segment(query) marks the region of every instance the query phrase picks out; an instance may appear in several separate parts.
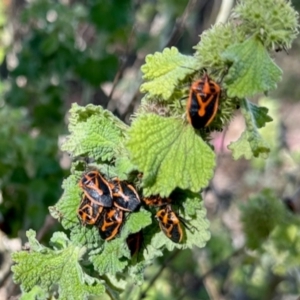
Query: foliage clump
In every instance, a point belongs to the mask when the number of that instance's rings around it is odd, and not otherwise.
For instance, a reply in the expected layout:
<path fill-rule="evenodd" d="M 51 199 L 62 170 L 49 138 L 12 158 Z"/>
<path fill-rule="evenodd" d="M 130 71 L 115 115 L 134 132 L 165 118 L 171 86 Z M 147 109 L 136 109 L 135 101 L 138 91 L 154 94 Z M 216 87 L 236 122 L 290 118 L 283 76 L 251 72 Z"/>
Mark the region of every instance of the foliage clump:
<path fill-rule="evenodd" d="M 266 189 L 260 193 L 250 198 L 247 203 L 242 208 L 242 214 L 241 219 L 243 223 L 244 230 L 246 237 L 246 242 L 247 246 L 251 249 L 256 249 L 260 247 L 267 239 L 277 224 L 282 224 L 286 215 L 286 209 L 280 199 L 278 199 L 271 190 Z"/>
<path fill-rule="evenodd" d="M 56 205 L 50 208 L 51 215 L 61 221 L 64 228 L 70 230 L 70 238 L 59 232 L 52 237 L 52 249 L 38 245 L 32 232 L 28 232 L 31 248 L 29 252 L 23 251 L 14 255 L 14 275 L 16 282 L 20 283 L 24 291 L 29 292 L 38 285 L 48 290 L 57 284 L 57 293 L 76 299 L 84 299 L 90 295 L 103 293 L 104 287 L 111 296 L 117 294 L 124 288 L 122 282 L 129 277 L 139 283 L 143 282 L 143 270 L 157 257 L 161 256 L 164 250 L 182 249 L 205 246 L 210 237 L 209 226 L 200 191 L 207 186 L 213 175 L 215 164 L 215 155 L 210 140 L 210 133 L 215 130 L 222 130 L 230 122 L 239 106 L 245 119 L 246 128 L 240 139 L 230 145 L 234 158 L 266 156 L 270 149 L 257 130 L 272 120 L 268 115 L 268 109 L 253 104 L 246 98 L 275 88 L 281 76 L 281 71 L 271 58 L 267 51 L 278 45 L 287 48 L 295 36 L 297 25 L 293 19 L 288 27 L 282 26 L 269 31 L 279 36 L 277 40 L 261 34 L 260 22 L 245 18 L 246 11 L 252 9 L 266 16 L 269 12 L 269 4 L 259 7 L 250 0 L 245 0 L 234 9 L 240 23 L 234 23 L 232 18 L 227 24 L 215 26 L 204 34 L 196 49 L 195 56 L 182 55 L 175 47 L 148 56 L 142 70 L 145 82 L 141 85 L 141 91 L 146 94 L 138 111 L 133 117 L 129 127 L 102 107 L 91 105 L 84 107 L 74 104 L 70 111 L 69 135 L 61 148 L 70 154 L 73 160 L 71 174 L 63 183 L 63 195 Z M 82 191 L 78 185 L 80 178 L 90 168 L 96 169 L 109 181 L 116 177 L 129 183 L 135 188 L 142 201 L 145 196 L 170 197 L 172 207 L 178 218 L 183 237 L 181 243 L 177 243 L 167 236 L 168 230 L 162 231 L 155 217 L 159 208 L 146 206 L 143 202 L 139 210 L 127 213 L 119 233 L 110 241 L 101 240 L 96 226 L 84 226 L 77 220 L 77 210 L 82 197 Z M 206 72 L 223 89 L 217 100 L 217 109 L 210 124 L 199 129 L 193 128 L 186 118 L 186 111 L 180 101 L 189 96 L 189 89 L 184 88 L 200 77 Z M 250 201 L 243 215 L 248 246 L 253 249 L 258 248 L 261 241 L 269 236 L 279 220 L 283 218 L 282 206 L 268 191 Z M 128 236 L 142 231 L 143 242 L 137 252 L 132 258 L 127 241 Z M 30 268 L 35 257 L 40 262 L 44 257 L 43 267 L 49 274 L 30 273 Z M 279 23 L 274 16 L 278 8 L 290 4 L 277 0 L 269 20 Z M 67 285 L 67 273 L 76 284 L 76 288 L 72 292 Z M 283 8 L 284 13 L 297 18 L 288 8 Z M 248 18 L 258 19 L 254 12 Z M 264 228 L 257 236 L 259 226 Z"/>
<path fill-rule="evenodd" d="M 218 25 L 214 25 L 210 30 L 204 31 L 201 35 L 201 41 L 194 47 L 195 51 L 195 56 L 202 66 L 206 66 L 208 68 L 212 68 L 220 70 L 223 70 L 227 68 L 227 63 L 222 57 L 222 53 L 230 46 L 243 42 L 246 38 L 244 36 L 237 26 L 232 22 L 227 22 L 229 23 Z"/>
<path fill-rule="evenodd" d="M 298 33 L 299 24 L 298 23 L 298 14 L 291 5 L 291 1 L 281 0 L 268 0 L 264 1 L 256 0 L 251 1 L 240 1 L 239 5 L 237 5 L 233 11 L 233 16 L 236 21 L 241 23 L 241 30 L 248 36 L 253 36 L 257 37 L 267 50 L 289 49 L 293 41 L 296 37 Z"/>

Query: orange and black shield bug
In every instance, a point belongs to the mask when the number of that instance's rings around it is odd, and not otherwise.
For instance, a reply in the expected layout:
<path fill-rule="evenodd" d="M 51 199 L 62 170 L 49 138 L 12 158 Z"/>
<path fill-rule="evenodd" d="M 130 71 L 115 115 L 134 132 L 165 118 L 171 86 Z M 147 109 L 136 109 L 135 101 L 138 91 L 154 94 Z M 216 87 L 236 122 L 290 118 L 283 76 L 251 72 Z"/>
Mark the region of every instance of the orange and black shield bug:
<path fill-rule="evenodd" d="M 200 129 L 206 127 L 211 124 L 216 114 L 218 109 L 221 90 L 220 86 L 215 82 L 205 73 L 202 78 L 198 80 L 193 82 L 190 88 L 189 96 L 186 107 L 187 117 L 189 123 L 196 129 Z"/>
<path fill-rule="evenodd" d="M 142 199 L 145 203 L 146 205 L 151 206 L 155 206 L 157 207 L 166 205 L 171 203 L 171 199 L 169 198 L 163 198 L 158 195 L 154 195 L 156 196 L 145 197 Z"/>
<path fill-rule="evenodd" d="M 129 235 L 126 240 L 127 244 L 131 254 L 131 256 L 133 256 L 138 253 L 142 245 L 142 240 L 143 238 L 142 231 L 139 231 L 139 232 L 132 234 Z"/>
<path fill-rule="evenodd" d="M 103 206 L 101 206 L 90 201 L 88 197 L 84 195 L 79 207 L 77 211 L 77 214 L 80 220 L 83 225 L 92 225 L 96 224 L 97 220 L 99 220 L 101 214 L 103 210 Z"/>
<path fill-rule="evenodd" d="M 90 201 L 95 203 L 96 204 L 106 207 L 111 207 L 113 202 L 112 190 L 111 189 L 109 184 L 101 174 L 97 171 L 91 171 L 85 174 L 84 174 L 80 181 L 79 180 L 79 185 L 82 189 L 85 195 Z"/>
<path fill-rule="evenodd" d="M 156 213 L 156 217 L 159 222 L 159 226 L 166 236 L 176 243 L 180 243 L 181 242 L 183 237 L 183 233 L 179 217 L 173 212 L 171 207 L 170 205 L 166 205 L 165 207 L 160 210 Z"/>
<path fill-rule="evenodd" d="M 117 207 L 114 207 L 110 208 L 104 208 L 103 214 L 102 214 L 98 224 L 97 224 L 99 229 L 99 233 L 102 239 L 104 239 L 108 241 L 114 238 L 118 233 L 123 222 L 124 218 L 124 212 L 120 209 Z"/>
<path fill-rule="evenodd" d="M 125 211 L 130 211 L 130 212 L 134 211 L 139 207 L 140 203 L 140 199 L 138 194 L 133 186 L 129 184 L 124 181 L 120 181 L 119 179 L 115 179 L 112 181 L 112 185 L 114 205 L 119 208 Z"/>

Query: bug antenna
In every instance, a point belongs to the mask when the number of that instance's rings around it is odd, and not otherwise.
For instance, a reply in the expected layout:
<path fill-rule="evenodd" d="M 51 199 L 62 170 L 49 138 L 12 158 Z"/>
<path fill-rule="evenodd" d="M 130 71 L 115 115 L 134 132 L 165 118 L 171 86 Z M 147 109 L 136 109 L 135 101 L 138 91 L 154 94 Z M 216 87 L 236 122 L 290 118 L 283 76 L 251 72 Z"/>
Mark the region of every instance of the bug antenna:
<path fill-rule="evenodd" d="M 182 217 L 178 215 L 178 218 L 180 221 L 184 226 L 184 227 L 190 231 L 192 230 L 190 229 L 194 229 L 198 231 L 197 227 L 194 226 L 190 224 L 188 226 L 187 222 L 188 224 L 188 221 Z"/>

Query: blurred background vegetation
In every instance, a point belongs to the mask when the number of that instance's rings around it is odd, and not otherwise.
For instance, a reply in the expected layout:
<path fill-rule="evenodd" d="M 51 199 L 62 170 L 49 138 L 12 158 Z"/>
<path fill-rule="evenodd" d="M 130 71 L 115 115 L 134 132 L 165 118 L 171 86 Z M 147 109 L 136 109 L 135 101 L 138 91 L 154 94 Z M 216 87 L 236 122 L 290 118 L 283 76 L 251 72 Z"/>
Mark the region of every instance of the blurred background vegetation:
<path fill-rule="evenodd" d="M 174 45 L 184 54 L 192 54 L 201 33 L 217 22 L 226 21 L 229 9 L 234 5 L 234 1 L 218 0 L 62 0 L 58 1 L 42 0 L 1 0 L 0 7 L 0 227 L 0 300 L 21 293 L 11 280 L 9 252 L 19 250 L 25 241 L 25 231 L 31 228 L 37 231 L 39 240 L 46 245 L 50 236 L 59 226 L 48 215 L 48 206 L 55 204 L 60 197 L 62 179 L 68 175 L 70 160 L 67 154 L 60 152 L 59 146 L 67 132 L 67 116 L 71 103 L 101 105 L 129 124 L 130 116 L 139 105 L 141 97 L 139 87 L 142 81 L 140 69 L 146 55 Z M 167 253 L 146 271 L 142 295 L 147 299 L 299 299 L 300 289 L 300 237 L 294 238 L 292 247 L 287 239 L 284 246 L 277 244 L 284 234 L 279 232 L 269 234 L 280 220 L 288 217 L 297 219 L 300 211 L 300 170 L 300 101 L 300 62 L 299 58 L 300 42 L 298 38 L 290 51 L 273 53 L 273 57 L 283 70 L 283 79 L 276 90 L 266 98 L 251 99 L 269 108 L 274 122 L 261 131 L 273 148 L 268 160 L 234 161 L 226 147 L 230 141 L 235 140 L 243 130 L 243 121 L 238 112 L 229 127 L 222 132 L 213 134 L 213 141 L 218 158 L 215 177 L 203 195 L 211 224 L 212 237 L 206 248 Z M 285 255 L 294 257 L 293 263 L 288 262 L 282 273 L 273 268 L 279 264 L 275 252 L 277 246 L 292 249 Z M 260 218 L 274 212 L 274 219 L 265 221 Z M 300 10 L 300 0 L 293 0 L 294 9 Z M 276 241 L 270 245 L 272 238 Z"/>

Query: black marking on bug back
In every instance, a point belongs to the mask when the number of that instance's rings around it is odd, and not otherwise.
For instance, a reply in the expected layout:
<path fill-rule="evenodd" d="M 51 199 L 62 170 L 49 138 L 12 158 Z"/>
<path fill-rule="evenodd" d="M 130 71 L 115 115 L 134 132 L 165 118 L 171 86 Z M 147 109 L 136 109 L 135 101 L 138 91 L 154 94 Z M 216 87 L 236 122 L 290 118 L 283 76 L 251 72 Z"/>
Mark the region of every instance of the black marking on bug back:
<path fill-rule="evenodd" d="M 106 240 L 110 240 L 114 238 L 118 233 L 120 229 L 124 219 L 124 215 L 123 211 L 118 208 L 114 207 L 112 208 L 106 208 L 105 207 L 104 212 L 96 225 L 97 225 L 99 229 L 99 233 L 102 239 Z"/>
<path fill-rule="evenodd" d="M 84 225 L 88 224 L 90 225 L 94 225 L 100 217 L 103 209 L 102 206 L 100 206 L 90 201 L 85 195 L 82 200 L 78 209 L 77 214 L 80 220 L 80 222 Z"/>
<path fill-rule="evenodd" d="M 201 97 L 201 99 L 204 103 L 211 99 L 210 102 L 205 109 L 205 114 L 202 116 L 199 115 L 199 111 L 201 110 L 201 104 L 198 100 L 196 92 L 192 92 L 191 107 L 190 105 L 189 111 L 191 122 L 193 127 L 197 129 L 200 129 L 205 127 L 211 118 L 214 113 L 216 103 L 218 100 L 218 95 L 209 95 L 202 93 L 198 93 Z"/>
<path fill-rule="evenodd" d="M 181 223 L 175 224 L 174 224 L 170 232 L 170 238 L 173 242 L 178 243 L 181 241 L 182 237 L 182 231 L 180 227 L 179 228 L 180 224 Z"/>
<path fill-rule="evenodd" d="M 107 193 L 103 192 L 103 194 L 100 194 L 97 190 L 92 188 L 84 187 L 84 190 L 87 195 L 87 196 L 91 196 L 89 197 L 95 200 L 94 201 L 98 202 L 99 204 L 100 205 L 104 207 L 111 207 L 113 202 L 113 199 L 110 193 Z"/>
<path fill-rule="evenodd" d="M 97 201 L 101 205 L 105 207 L 111 207 L 112 205 L 113 200 L 112 196 L 112 192 L 108 182 L 98 173 L 95 177 L 88 175 L 91 173 L 88 173 L 87 176 L 82 178 L 82 187 L 85 193 L 90 199 L 92 201 L 93 199 Z"/>
<path fill-rule="evenodd" d="M 175 243 L 180 243 L 182 239 L 183 235 L 183 233 L 179 219 L 177 215 L 173 212 L 171 207 L 170 205 L 166 205 L 166 207 L 157 212 L 156 217 L 159 221 L 159 225 L 164 234 Z"/>
<path fill-rule="evenodd" d="M 175 243 L 180 243 L 180 242 L 182 238 L 182 231 L 180 227 L 180 223 L 176 224 L 172 224 L 174 223 L 169 221 L 166 223 L 159 222 L 159 224 L 160 228 L 165 235 Z"/>
<path fill-rule="evenodd" d="M 126 183 L 126 182 L 117 180 L 119 181 L 114 181 L 115 186 L 113 191 L 114 201 L 115 206 L 116 206 L 123 210 L 132 212 L 136 210 L 140 205 L 140 200 L 138 195 L 133 186 Z"/>
<path fill-rule="evenodd" d="M 167 213 L 168 217 L 167 222 L 166 224 L 161 224 L 166 228 L 168 237 L 174 242 L 177 243 L 179 243 L 182 237 L 182 231 L 181 231 L 179 219 L 176 219 L 177 222 L 174 222 L 172 216 L 175 216 L 177 218 L 176 214 L 171 210 L 167 207 Z"/>

